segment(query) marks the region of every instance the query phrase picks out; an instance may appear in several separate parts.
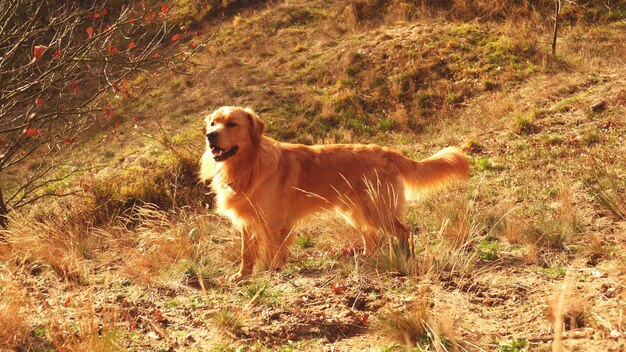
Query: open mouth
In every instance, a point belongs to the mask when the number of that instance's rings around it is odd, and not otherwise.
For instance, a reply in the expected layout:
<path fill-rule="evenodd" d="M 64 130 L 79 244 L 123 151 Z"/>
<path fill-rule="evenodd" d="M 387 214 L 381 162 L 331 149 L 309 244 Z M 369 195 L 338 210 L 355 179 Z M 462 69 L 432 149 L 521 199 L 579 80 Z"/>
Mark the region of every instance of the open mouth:
<path fill-rule="evenodd" d="M 211 151 L 215 161 L 223 161 L 235 155 L 238 150 L 237 146 L 232 147 L 229 149 L 223 149 L 216 146 L 211 146 Z"/>

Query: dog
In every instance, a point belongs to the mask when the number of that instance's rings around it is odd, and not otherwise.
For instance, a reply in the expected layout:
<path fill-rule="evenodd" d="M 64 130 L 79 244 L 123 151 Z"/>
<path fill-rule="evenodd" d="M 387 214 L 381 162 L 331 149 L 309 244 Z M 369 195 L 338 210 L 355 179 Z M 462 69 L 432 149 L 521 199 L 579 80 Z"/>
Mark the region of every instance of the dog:
<path fill-rule="evenodd" d="M 265 124 L 254 111 L 248 108 L 223 106 L 206 117 L 206 149 L 200 161 L 200 180 L 205 181 L 211 179 L 211 187 L 215 194 L 216 212 L 229 218 L 241 234 L 241 267 L 231 280 L 237 281 L 250 275 L 257 260 L 262 257 L 268 261 L 271 269 L 279 269 L 286 261 L 289 246 L 293 239 L 293 228 L 308 215 L 326 210 L 339 211 L 362 235 L 365 255 L 376 251 L 378 230 L 393 235 L 401 244 L 408 241 L 410 232 L 402 220 L 406 202 L 425 190 L 439 188 L 454 180 L 468 179 L 470 167 L 467 157 L 458 148 L 448 147 L 421 161 L 414 161 L 394 150 L 376 145 L 340 144 L 310 146 L 279 142 L 264 135 Z"/>

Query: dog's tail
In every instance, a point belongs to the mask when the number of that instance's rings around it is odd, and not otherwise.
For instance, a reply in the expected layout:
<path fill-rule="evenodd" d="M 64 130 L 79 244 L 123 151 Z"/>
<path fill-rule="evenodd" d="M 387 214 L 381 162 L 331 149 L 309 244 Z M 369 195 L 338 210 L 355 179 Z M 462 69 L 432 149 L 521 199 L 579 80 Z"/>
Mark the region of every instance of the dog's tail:
<path fill-rule="evenodd" d="M 469 178 L 470 166 L 467 156 L 459 149 L 455 147 L 447 147 L 428 158 L 418 161 L 414 161 L 398 154 L 397 164 L 404 179 L 405 187 L 405 195 L 406 199 L 417 199 L 422 193 L 438 189 L 456 180 L 465 180 Z"/>

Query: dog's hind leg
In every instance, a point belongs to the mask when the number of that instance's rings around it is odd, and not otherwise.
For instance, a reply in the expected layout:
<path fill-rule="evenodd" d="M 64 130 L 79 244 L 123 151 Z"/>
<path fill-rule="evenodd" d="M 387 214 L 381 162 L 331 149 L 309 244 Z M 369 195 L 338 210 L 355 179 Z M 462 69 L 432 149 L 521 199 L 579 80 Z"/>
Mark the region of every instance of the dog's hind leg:
<path fill-rule="evenodd" d="M 374 229 L 381 232 L 389 247 L 390 252 L 395 249 L 400 250 L 405 253 L 410 253 L 410 233 L 409 229 L 402 220 L 405 207 L 404 188 L 401 182 L 393 182 L 396 180 L 392 180 L 385 183 L 378 182 L 368 184 L 368 194 L 361 197 L 361 204 L 363 204 L 363 211 L 367 219 Z"/>

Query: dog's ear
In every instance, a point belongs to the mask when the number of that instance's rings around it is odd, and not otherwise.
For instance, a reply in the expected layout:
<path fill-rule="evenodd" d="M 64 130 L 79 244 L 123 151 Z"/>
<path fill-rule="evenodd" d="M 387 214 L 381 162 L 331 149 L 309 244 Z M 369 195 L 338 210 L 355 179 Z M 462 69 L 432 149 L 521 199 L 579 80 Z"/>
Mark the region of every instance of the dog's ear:
<path fill-rule="evenodd" d="M 250 134 L 253 144 L 257 145 L 261 142 L 261 138 L 265 128 L 265 123 L 250 109 L 246 108 L 245 111 L 250 124 Z"/>

